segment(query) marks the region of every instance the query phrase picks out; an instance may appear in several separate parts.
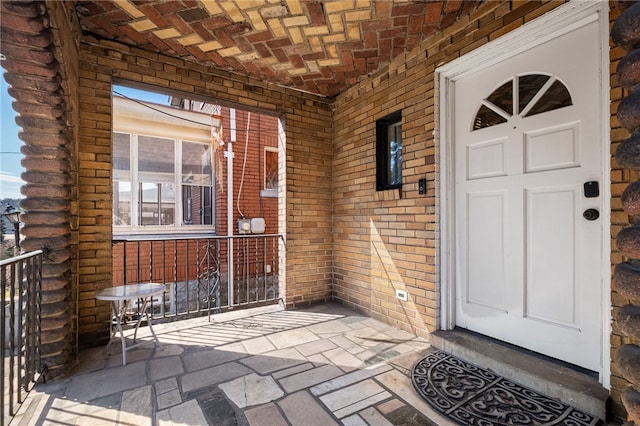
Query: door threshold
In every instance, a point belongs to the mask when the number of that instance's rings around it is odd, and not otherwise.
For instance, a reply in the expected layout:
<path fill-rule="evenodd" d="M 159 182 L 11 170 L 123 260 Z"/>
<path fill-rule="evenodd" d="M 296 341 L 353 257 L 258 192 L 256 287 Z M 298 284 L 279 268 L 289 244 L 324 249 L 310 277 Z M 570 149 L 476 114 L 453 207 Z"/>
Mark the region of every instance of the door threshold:
<path fill-rule="evenodd" d="M 431 334 L 431 342 L 432 346 L 485 369 L 489 369 L 499 375 L 535 391 L 558 399 L 564 403 L 604 420 L 608 418 L 608 410 L 609 392 L 600 384 L 596 373 L 583 369 L 500 342 L 494 339 L 461 329 L 456 329 L 451 331 L 437 331 Z"/>

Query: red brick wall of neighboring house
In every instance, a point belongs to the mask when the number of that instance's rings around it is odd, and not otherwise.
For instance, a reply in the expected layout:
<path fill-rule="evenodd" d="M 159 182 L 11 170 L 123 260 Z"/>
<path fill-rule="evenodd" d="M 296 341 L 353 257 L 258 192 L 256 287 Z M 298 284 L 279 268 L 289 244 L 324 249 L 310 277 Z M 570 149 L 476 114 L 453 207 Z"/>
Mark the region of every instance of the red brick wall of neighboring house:
<path fill-rule="evenodd" d="M 265 218 L 265 234 L 278 234 L 278 198 L 261 196 L 261 192 L 264 188 L 264 148 L 269 147 L 278 148 L 278 120 L 274 117 L 256 113 L 251 113 L 249 119 L 249 111 L 236 109 L 236 140 L 233 146 L 234 157 L 233 162 L 233 172 L 234 176 L 233 187 L 233 225 L 234 233 L 238 232 L 237 221 L 243 213 L 245 218 Z M 227 159 L 224 154 L 228 149 L 226 145 L 218 145 L 214 154 L 215 171 L 216 227 L 216 235 L 227 235 Z M 229 108 L 224 107 L 221 112 L 223 127 L 224 140 L 229 142 L 231 135 L 231 129 Z M 249 139 L 243 181 L 243 164 L 245 160 L 245 149 L 247 130 L 247 122 L 249 122 Z M 238 206 L 238 194 L 240 197 Z"/>

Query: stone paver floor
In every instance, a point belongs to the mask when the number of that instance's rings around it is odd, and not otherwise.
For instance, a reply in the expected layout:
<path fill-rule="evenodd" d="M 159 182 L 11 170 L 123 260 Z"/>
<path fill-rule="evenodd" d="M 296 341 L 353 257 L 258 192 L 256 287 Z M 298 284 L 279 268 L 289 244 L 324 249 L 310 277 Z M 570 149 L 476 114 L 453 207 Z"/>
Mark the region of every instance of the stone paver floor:
<path fill-rule="evenodd" d="M 409 374 L 414 364 L 430 347 L 427 340 L 333 304 L 286 311 L 274 306 L 214 315 L 211 322 L 201 318 L 156 325 L 155 330 L 162 343 L 162 348 L 155 348 L 152 342 L 127 352 L 127 366 L 121 366 L 120 344 L 86 350 L 80 353 L 78 366 L 68 379 L 36 386 L 11 425 L 49 424 L 54 425 L 207 425 L 226 426 L 239 425 L 262 426 L 295 425 L 311 426 L 334 425 L 447 425 L 452 424 L 430 408 L 414 391 Z M 141 328 L 139 333 L 143 339 L 149 337 L 147 328 Z"/>

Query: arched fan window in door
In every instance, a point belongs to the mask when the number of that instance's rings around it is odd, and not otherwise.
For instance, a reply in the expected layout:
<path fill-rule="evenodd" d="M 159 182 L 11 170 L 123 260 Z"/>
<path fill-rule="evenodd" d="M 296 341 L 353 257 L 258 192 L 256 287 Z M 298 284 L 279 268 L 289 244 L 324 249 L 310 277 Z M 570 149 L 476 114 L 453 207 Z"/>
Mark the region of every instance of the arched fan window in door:
<path fill-rule="evenodd" d="M 560 80 L 552 76 L 540 74 L 528 74 L 514 77 L 497 88 L 486 98 L 482 102 L 474 119 L 472 130 L 478 130 L 507 122 L 511 116 L 516 115 L 527 117 L 572 105 L 572 99 L 568 89 Z"/>

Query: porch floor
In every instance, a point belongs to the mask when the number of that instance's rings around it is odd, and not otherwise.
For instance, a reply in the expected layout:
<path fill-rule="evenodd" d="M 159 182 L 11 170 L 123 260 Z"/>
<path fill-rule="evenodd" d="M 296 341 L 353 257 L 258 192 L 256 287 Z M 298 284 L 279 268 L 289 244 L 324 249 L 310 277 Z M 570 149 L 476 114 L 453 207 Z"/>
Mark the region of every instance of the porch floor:
<path fill-rule="evenodd" d="M 127 365 L 123 367 L 119 343 L 80 352 L 79 364 L 69 379 L 38 385 L 32 392 L 11 425 L 52 424 L 92 424 L 151 425 L 192 424 L 269 426 L 286 425 L 452 425 L 450 421 L 438 414 L 415 392 L 409 375 L 414 364 L 431 347 L 426 340 L 335 304 L 326 304 L 303 309 L 286 310 L 273 306 L 214 315 L 209 323 L 206 317 L 170 323 L 153 325 L 163 347 L 157 349 L 152 342 L 127 352 Z M 148 327 L 140 328 L 139 338 L 149 338 Z"/>

